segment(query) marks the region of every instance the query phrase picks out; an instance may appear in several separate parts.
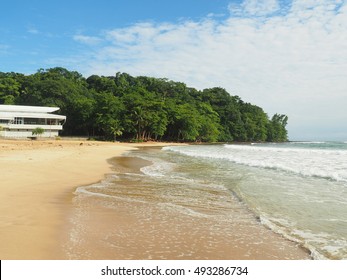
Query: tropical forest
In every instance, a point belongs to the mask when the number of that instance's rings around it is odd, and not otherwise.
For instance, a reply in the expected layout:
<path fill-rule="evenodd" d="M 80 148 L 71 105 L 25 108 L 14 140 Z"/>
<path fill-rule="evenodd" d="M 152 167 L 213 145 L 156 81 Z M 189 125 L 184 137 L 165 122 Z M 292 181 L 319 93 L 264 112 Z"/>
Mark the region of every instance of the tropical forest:
<path fill-rule="evenodd" d="M 212 142 L 278 142 L 287 141 L 287 132 L 286 128 L 288 117 L 282 114 L 276 114 L 270 117 L 258 106 L 245 102 L 238 96 L 233 96 L 223 88 L 217 87 L 200 90 L 187 86 L 185 83 L 172 81 L 165 78 L 156 78 L 144 76 L 134 77 L 126 73 L 117 73 L 113 76 L 105 76 L 93 75 L 87 78 L 75 71 L 70 71 L 64 68 L 57 67 L 49 69 L 40 69 L 34 74 L 28 75 L 17 73 L 6 73 L 0 72 L 0 104 L 36 106 L 45 106 L 60 107 L 58 113 L 67 116 L 67 121 L 61 134 L 67 136 L 83 136 L 99 140 L 139 141 Z"/>

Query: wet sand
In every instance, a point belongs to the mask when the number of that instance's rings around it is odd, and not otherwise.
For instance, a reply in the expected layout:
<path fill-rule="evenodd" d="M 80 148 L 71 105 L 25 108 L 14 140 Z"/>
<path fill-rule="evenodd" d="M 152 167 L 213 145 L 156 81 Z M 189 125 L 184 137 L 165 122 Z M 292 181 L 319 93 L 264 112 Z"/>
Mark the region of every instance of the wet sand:
<path fill-rule="evenodd" d="M 141 173 L 140 168 L 151 163 L 142 159 L 134 157 L 118 157 L 112 160 L 117 177 L 118 184 L 116 193 L 117 199 L 105 196 L 84 195 L 77 195 L 73 202 L 74 206 L 70 218 L 71 229 L 65 247 L 68 258 L 75 259 L 177 259 L 187 260 L 212 259 L 216 260 L 239 259 L 282 259 L 310 259 L 309 253 L 295 243 L 285 239 L 279 235 L 266 228 L 235 198 L 231 198 L 233 212 L 232 219 L 225 223 L 210 218 L 181 214 L 171 208 L 163 208 L 156 199 L 156 188 L 152 189 L 148 186 L 142 185 L 141 180 L 135 181 L 128 181 L 122 178 L 121 174 L 128 173 Z M 144 200 L 151 203 L 140 202 Z"/>
<path fill-rule="evenodd" d="M 128 172 L 140 172 L 141 167 L 150 163 L 141 159 L 121 156 L 125 152 L 135 148 L 139 144 L 123 144 L 77 141 L 18 141 L 0 140 L 0 168 L 1 172 L 0 195 L 0 259 L 307 259 L 310 255 L 293 243 L 265 228 L 250 215 L 235 207 L 235 218 L 228 226 L 233 229 L 227 237 L 218 226 L 202 219 L 194 219 L 188 216 L 178 216 L 172 212 L 148 205 L 131 201 L 111 201 L 105 206 L 105 199 L 78 195 L 73 194 L 78 186 L 89 185 L 105 178 L 105 174 L 120 174 Z M 135 182 L 126 182 L 131 187 L 137 188 L 141 194 L 143 187 Z M 249 242 L 239 242 L 241 236 L 249 236 Z M 198 227 L 202 223 L 206 223 L 205 228 Z M 144 195 L 150 195 L 144 190 Z"/>

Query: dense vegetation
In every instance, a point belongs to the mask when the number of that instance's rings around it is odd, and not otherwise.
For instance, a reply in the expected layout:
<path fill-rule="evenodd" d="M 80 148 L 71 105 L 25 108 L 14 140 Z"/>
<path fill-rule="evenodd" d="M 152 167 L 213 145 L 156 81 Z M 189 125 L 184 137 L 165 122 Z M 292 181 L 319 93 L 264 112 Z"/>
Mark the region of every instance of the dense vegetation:
<path fill-rule="evenodd" d="M 284 115 L 275 114 L 270 120 L 262 108 L 242 101 L 238 96 L 231 96 L 225 89 L 217 88 L 205 89 L 201 91 L 188 87 L 183 83 L 163 79 L 140 76 L 134 77 L 125 73 L 118 73 L 114 76 L 108 77 L 93 75 L 86 79 L 80 73 L 62 68 L 53 68 L 46 70 L 40 70 L 36 73 L 31 75 L 25 75 L 17 73 L 0 73 L 0 104 L 32 105 L 41 106 L 55 106 L 60 107 L 60 113 L 67 116 L 67 121 L 64 127 L 63 135 L 85 135 L 90 137 L 108 139 L 120 139 L 144 141 L 149 140 L 190 141 L 201 141 L 205 142 L 220 141 L 287 141 L 286 127 L 288 118 Z"/>

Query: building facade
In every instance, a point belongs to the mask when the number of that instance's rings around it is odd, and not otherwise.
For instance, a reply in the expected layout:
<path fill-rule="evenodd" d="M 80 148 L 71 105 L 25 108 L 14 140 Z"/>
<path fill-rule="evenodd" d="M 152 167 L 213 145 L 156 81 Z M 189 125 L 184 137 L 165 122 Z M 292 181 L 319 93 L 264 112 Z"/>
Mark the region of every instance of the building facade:
<path fill-rule="evenodd" d="M 66 116 L 54 114 L 51 113 L 59 110 L 59 107 L 48 107 L 30 106 L 8 105 L 0 105 L 0 137 L 13 138 L 22 138 L 33 137 L 33 130 L 37 128 L 41 128 L 45 131 L 40 137 L 55 137 L 59 135 L 59 131 L 61 131 L 66 120 Z"/>

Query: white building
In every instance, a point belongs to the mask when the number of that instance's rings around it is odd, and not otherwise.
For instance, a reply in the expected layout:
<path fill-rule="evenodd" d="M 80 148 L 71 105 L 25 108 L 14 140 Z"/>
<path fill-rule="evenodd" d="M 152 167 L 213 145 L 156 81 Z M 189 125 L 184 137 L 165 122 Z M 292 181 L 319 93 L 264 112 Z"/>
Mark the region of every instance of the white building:
<path fill-rule="evenodd" d="M 44 133 L 40 136 L 45 137 L 53 137 L 58 136 L 59 131 L 63 129 L 63 125 L 66 120 L 66 116 L 50 114 L 60 109 L 57 107 L 48 107 L 30 106 L 8 105 L 0 105 L 0 137 L 18 138 L 33 137 L 32 131 L 38 127 L 44 129 Z"/>

